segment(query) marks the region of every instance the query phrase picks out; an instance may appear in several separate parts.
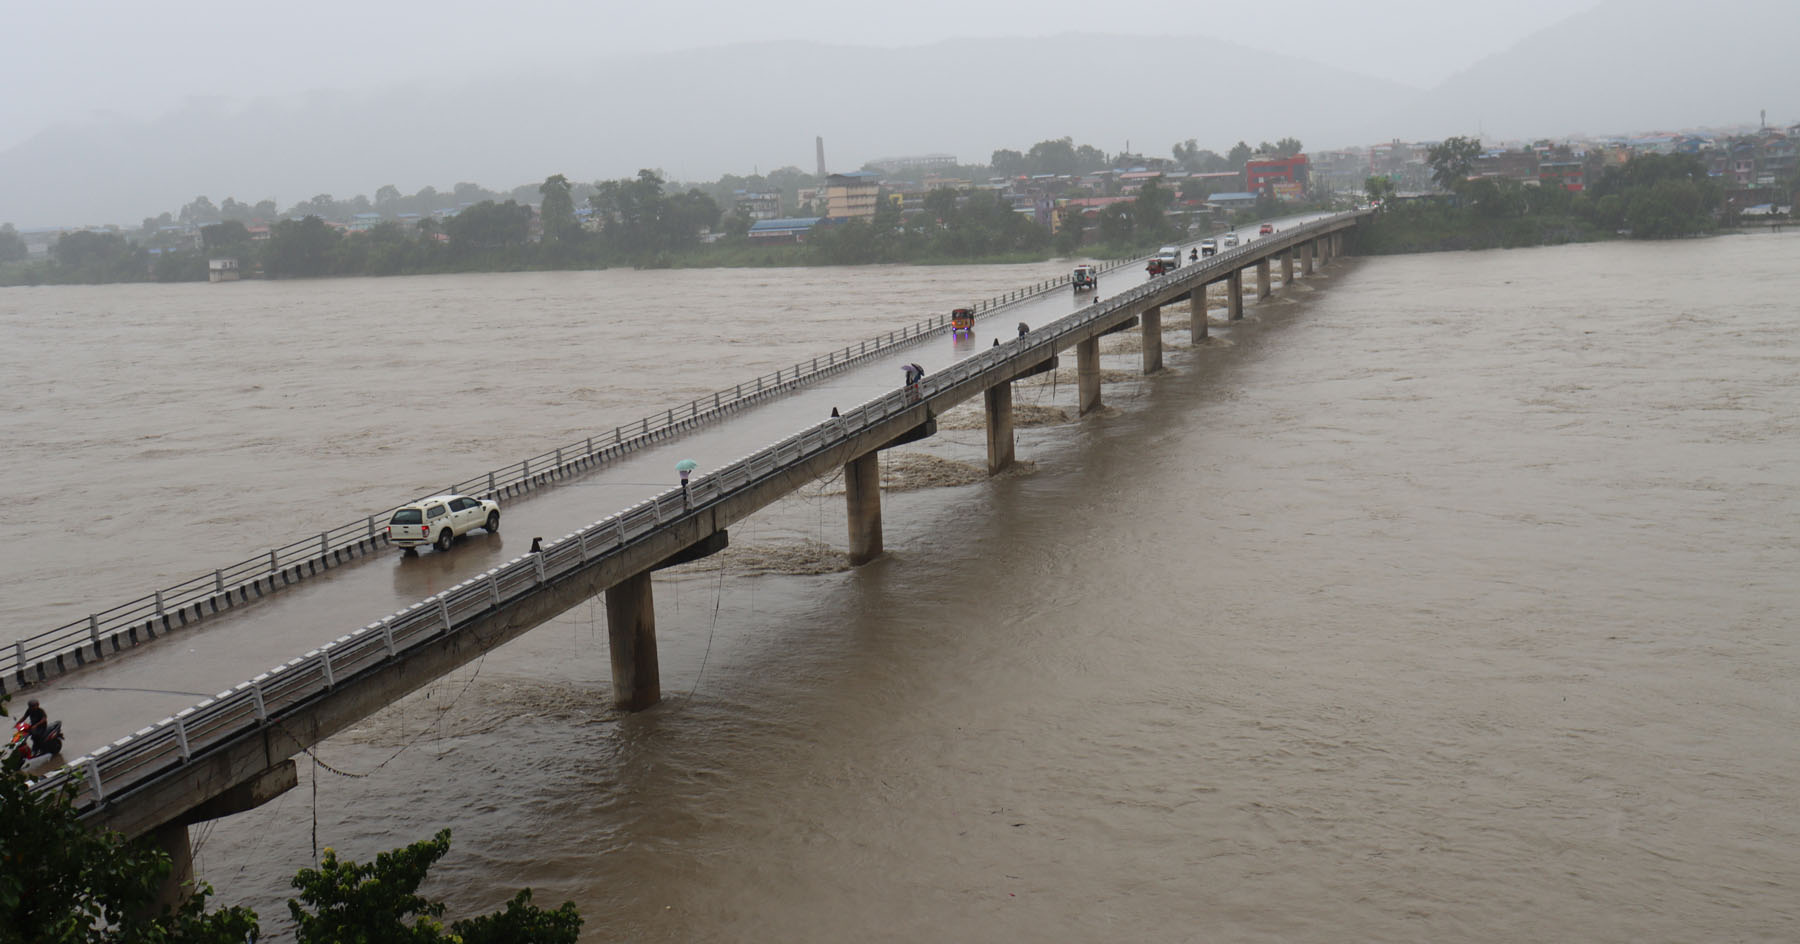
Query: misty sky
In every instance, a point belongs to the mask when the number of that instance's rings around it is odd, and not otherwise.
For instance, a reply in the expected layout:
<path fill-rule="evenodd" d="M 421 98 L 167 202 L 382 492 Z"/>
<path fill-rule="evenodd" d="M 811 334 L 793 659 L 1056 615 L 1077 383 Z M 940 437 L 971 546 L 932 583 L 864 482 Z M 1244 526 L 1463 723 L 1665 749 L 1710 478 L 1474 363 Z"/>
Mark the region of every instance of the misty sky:
<path fill-rule="evenodd" d="M 923 0 L 891 5 L 828 3 L 817 0 L 692 0 L 680 5 L 556 0 L 360 0 L 311 0 L 304 4 L 255 4 L 181 0 L 142 3 L 125 0 L 0 0 L 0 150 L 19 143 L 61 118 L 152 118 L 195 96 L 236 100 L 324 88 L 361 89 L 395 82 L 549 68 L 635 54 L 762 40 L 809 40 L 855 45 L 905 46 L 970 36 L 1031 36 L 1085 32 L 1209 35 L 1425 88 L 1545 26 L 1594 7 L 1600 0 L 1513 0 L 1500 4 L 1450 0 L 1290 0 L 1268 5 L 1220 1 L 1164 3 L 1139 22 L 1121 13 L 1128 5 L 1053 0 L 1025 4 L 998 0 Z"/>

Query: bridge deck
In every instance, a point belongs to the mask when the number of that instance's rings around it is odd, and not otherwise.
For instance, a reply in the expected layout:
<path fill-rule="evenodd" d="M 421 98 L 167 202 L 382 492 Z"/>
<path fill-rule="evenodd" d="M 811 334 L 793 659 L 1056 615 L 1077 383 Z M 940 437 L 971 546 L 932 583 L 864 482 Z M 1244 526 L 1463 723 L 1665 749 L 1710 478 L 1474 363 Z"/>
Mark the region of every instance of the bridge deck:
<path fill-rule="evenodd" d="M 888 358 L 871 362 L 673 439 L 659 443 L 567 482 L 504 502 L 501 535 L 473 532 L 445 555 L 429 549 L 409 558 L 395 548 L 324 574 L 265 599 L 32 689 L 64 721 L 70 737 L 64 756 L 78 756 L 358 627 L 508 561 L 528 548 L 533 535 L 550 540 L 665 491 L 675 483 L 674 464 L 684 457 L 700 462 L 699 473 L 759 449 L 829 415 L 834 406 L 845 409 L 900 386 L 900 363 L 914 360 L 934 373 L 1016 335 L 1016 323 L 1045 324 L 1090 302 L 1091 296 L 1061 289 L 983 315 L 972 338 L 954 339 L 948 331 Z M 1127 265 L 1105 276 L 1103 298 L 1145 282 L 1143 268 Z M 203 648 L 207 658 L 195 659 L 194 650 Z"/>

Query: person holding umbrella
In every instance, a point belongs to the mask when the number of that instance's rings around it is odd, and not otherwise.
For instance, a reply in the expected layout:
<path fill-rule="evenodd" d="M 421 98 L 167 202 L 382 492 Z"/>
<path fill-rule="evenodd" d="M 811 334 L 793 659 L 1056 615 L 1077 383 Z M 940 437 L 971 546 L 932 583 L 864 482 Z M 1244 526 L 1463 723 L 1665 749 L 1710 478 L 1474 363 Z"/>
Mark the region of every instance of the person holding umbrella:
<path fill-rule="evenodd" d="M 691 459 L 684 459 L 677 462 L 676 467 L 684 497 L 684 504 L 688 500 L 689 476 L 697 467 L 698 463 Z"/>

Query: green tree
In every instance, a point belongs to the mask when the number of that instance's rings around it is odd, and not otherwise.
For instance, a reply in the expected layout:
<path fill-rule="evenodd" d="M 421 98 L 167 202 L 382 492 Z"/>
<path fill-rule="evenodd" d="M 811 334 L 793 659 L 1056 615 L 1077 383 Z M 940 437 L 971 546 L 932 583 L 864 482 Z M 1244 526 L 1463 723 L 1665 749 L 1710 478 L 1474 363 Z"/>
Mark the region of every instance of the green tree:
<path fill-rule="evenodd" d="M 1102 242 L 1110 246 L 1120 247 L 1132 245 L 1135 241 L 1135 215 L 1130 204 L 1115 203 L 1100 209 L 1098 213 L 1099 223 L 1099 235 Z"/>
<path fill-rule="evenodd" d="M 509 200 L 502 205 L 490 200 L 485 200 L 462 210 L 445 222 L 444 229 L 453 248 L 464 253 L 524 246 L 528 240 L 532 215 L 531 208 Z"/>
<path fill-rule="evenodd" d="M 204 909 L 213 890 L 202 883 L 178 910 L 155 908 L 160 887 L 172 867 L 168 856 L 144 842 L 132 842 L 115 832 L 94 829 L 83 822 L 72 803 L 78 784 L 73 779 L 48 790 L 34 790 L 21 756 L 8 750 L 0 763 L 0 845 L 0 940 L 65 944 L 242 944 L 259 930 L 255 913 L 240 907 L 209 913 Z M 7 713 L 0 699 L 0 717 Z"/>
<path fill-rule="evenodd" d="M 1132 203 L 1133 229 L 1136 238 L 1143 241 L 1160 241 L 1172 235 L 1172 228 L 1165 213 L 1174 202 L 1174 194 L 1154 180 L 1148 180 L 1141 188 L 1137 197 Z"/>
<path fill-rule="evenodd" d="M 1228 153 L 1226 158 L 1228 166 L 1227 170 L 1242 172 L 1246 164 L 1254 155 L 1254 151 L 1241 139 Z"/>
<path fill-rule="evenodd" d="M 100 283 L 142 280 L 148 273 L 147 252 L 116 233 L 105 232 L 77 231 L 61 235 L 51 247 L 50 254 L 55 263 L 55 280 L 61 282 Z"/>
<path fill-rule="evenodd" d="M 219 211 L 206 196 L 201 195 L 181 209 L 179 218 L 182 222 L 197 225 L 207 224 L 218 222 L 220 218 Z"/>
<path fill-rule="evenodd" d="M 210 253 L 232 253 L 247 252 L 250 246 L 250 237 L 247 227 L 241 222 L 233 220 L 201 227 L 202 243 L 205 250 Z"/>
<path fill-rule="evenodd" d="M 582 921 L 572 901 L 549 913 L 531 904 L 530 889 L 522 890 L 501 913 L 452 923 L 447 930 L 439 920 L 446 906 L 417 894 L 430 869 L 450 848 L 450 830 L 444 829 L 431 839 L 378 855 L 372 864 L 339 859 L 334 849 L 326 849 L 318 869 L 302 869 L 292 881 L 300 896 L 287 902 L 295 923 L 297 944 L 410 944 L 511 942 L 515 944 L 575 944 Z"/>
<path fill-rule="evenodd" d="M 1392 197 L 1395 192 L 1395 185 L 1390 178 L 1380 175 L 1371 175 L 1365 179 L 1365 191 L 1372 203 L 1384 203 Z"/>
<path fill-rule="evenodd" d="M 1064 137 L 1057 139 L 1042 141 L 1032 146 L 1026 156 L 1026 162 L 1031 174 L 1056 174 L 1061 175 L 1078 173 L 1079 166 L 1072 138 Z"/>
<path fill-rule="evenodd" d="M 11 223 L 0 224 L 0 263 L 28 259 L 29 251 L 27 244 Z"/>
<path fill-rule="evenodd" d="M 1432 169 L 1432 180 L 1445 190 L 1458 191 L 1469 176 L 1476 158 L 1481 154 L 1482 146 L 1479 139 L 1455 136 L 1429 148 L 1427 155 L 1427 163 Z"/>
<path fill-rule="evenodd" d="M 571 184 L 563 174 L 555 174 L 545 179 L 538 191 L 542 198 L 540 212 L 545 240 L 551 242 L 573 239 L 580 234 L 575 215 Z"/>
<path fill-rule="evenodd" d="M 1304 150 L 1302 142 L 1297 138 L 1285 137 L 1278 140 L 1273 146 L 1271 153 L 1278 159 L 1290 157 L 1300 154 Z"/>
<path fill-rule="evenodd" d="M 282 220 L 272 227 L 269 241 L 264 250 L 264 267 L 267 274 L 273 278 L 296 277 L 315 277 L 329 274 L 332 251 L 339 238 L 337 232 L 316 215 L 309 215 L 300 220 Z"/>

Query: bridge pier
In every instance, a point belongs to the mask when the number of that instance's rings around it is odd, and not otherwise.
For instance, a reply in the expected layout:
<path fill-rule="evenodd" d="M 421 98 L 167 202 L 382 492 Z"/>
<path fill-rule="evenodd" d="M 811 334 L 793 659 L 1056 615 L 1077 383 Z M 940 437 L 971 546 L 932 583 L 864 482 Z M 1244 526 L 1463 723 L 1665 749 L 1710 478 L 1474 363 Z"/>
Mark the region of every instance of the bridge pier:
<path fill-rule="evenodd" d="M 191 896 L 194 886 L 192 854 L 189 826 L 257 808 L 297 785 L 297 767 L 295 761 L 288 759 L 206 800 L 148 831 L 148 843 L 170 857 L 171 870 L 161 881 L 156 899 L 150 905 L 152 913 L 179 906 Z"/>
<path fill-rule="evenodd" d="M 883 553 L 881 506 L 879 470 L 879 451 L 875 450 L 852 460 L 844 466 L 848 522 L 849 560 L 852 566 L 859 566 L 875 559 Z"/>
<path fill-rule="evenodd" d="M 1208 285 L 1203 283 L 1189 293 L 1191 343 L 1196 345 L 1203 339 L 1208 337 L 1207 303 L 1206 296 Z"/>
<path fill-rule="evenodd" d="M 1148 374 L 1161 370 L 1163 366 L 1161 317 L 1161 305 L 1150 307 L 1141 314 L 1142 328 L 1142 372 Z"/>
<path fill-rule="evenodd" d="M 168 908 L 178 907 L 191 896 L 194 885 L 192 850 L 187 821 L 177 820 L 159 826 L 148 835 L 148 841 L 154 848 L 168 855 L 171 863 L 171 870 L 161 881 L 156 899 L 150 904 L 150 912 L 154 914 Z"/>
<path fill-rule="evenodd" d="M 986 414 L 987 451 L 989 475 L 996 474 L 1014 463 L 1015 453 L 1013 426 L 1013 386 L 1011 380 L 987 388 L 984 394 Z"/>
<path fill-rule="evenodd" d="M 1297 250 L 1291 248 L 1281 254 L 1283 289 L 1289 288 L 1294 280 L 1294 257 Z"/>
<path fill-rule="evenodd" d="M 1091 337 L 1077 343 L 1078 415 L 1084 415 L 1101 406 L 1101 388 L 1098 337 Z"/>
<path fill-rule="evenodd" d="M 646 570 L 631 576 L 604 591 L 614 692 L 614 706 L 623 710 L 637 711 L 649 708 L 660 700 L 660 683 L 657 653 L 651 571 Z"/>
<path fill-rule="evenodd" d="M 1271 281 L 1271 268 L 1269 258 L 1265 257 L 1257 261 L 1257 297 L 1259 302 L 1272 296 Z"/>
<path fill-rule="evenodd" d="M 1227 279 L 1229 297 L 1228 302 L 1229 321 L 1234 321 L 1243 319 L 1243 278 L 1242 269 L 1234 269 Z"/>
<path fill-rule="evenodd" d="M 1311 276 L 1314 271 L 1314 252 L 1315 242 L 1310 240 L 1301 244 L 1301 263 L 1303 276 Z"/>

